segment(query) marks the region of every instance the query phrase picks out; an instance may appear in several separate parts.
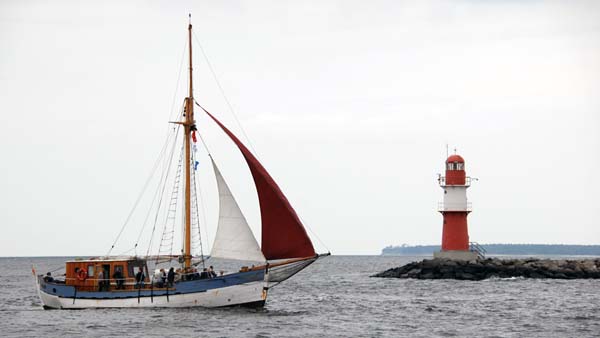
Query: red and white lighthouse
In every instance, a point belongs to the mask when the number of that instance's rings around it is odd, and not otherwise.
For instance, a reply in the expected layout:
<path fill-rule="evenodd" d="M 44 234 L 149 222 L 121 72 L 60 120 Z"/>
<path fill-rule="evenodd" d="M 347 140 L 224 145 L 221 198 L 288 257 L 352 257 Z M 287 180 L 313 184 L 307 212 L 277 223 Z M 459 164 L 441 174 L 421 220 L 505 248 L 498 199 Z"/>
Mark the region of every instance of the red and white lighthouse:
<path fill-rule="evenodd" d="M 444 195 L 443 202 L 439 203 L 438 210 L 443 216 L 443 227 L 441 251 L 434 253 L 434 257 L 458 260 L 475 260 L 478 253 L 470 251 L 467 217 L 471 210 L 471 205 L 467 200 L 466 192 L 471 182 L 471 178 L 466 176 L 465 167 L 465 160 L 460 156 L 455 154 L 447 157 L 445 176 L 440 176 L 438 179 L 440 187 L 444 190 Z"/>

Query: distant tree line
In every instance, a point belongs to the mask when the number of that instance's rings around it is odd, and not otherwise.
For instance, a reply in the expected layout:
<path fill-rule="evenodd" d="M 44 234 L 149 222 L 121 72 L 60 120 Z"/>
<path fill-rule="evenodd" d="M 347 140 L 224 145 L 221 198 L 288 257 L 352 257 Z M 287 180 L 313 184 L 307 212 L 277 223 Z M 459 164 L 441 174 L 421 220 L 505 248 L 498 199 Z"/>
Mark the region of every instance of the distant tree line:
<path fill-rule="evenodd" d="M 600 245 L 578 245 L 556 244 L 480 244 L 486 251 L 488 255 L 573 255 L 596 256 L 600 256 Z M 411 246 L 404 244 L 399 246 L 391 246 L 385 247 L 382 251 L 382 255 L 429 255 L 436 251 L 440 250 L 440 245 L 421 245 Z"/>

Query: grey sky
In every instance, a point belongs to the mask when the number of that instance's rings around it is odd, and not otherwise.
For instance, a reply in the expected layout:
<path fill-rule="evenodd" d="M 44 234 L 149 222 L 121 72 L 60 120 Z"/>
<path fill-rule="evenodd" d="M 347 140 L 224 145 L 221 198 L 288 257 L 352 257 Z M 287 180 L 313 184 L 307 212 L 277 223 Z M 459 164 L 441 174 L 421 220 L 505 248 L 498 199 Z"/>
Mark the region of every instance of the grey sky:
<path fill-rule="evenodd" d="M 164 140 L 186 37 L 187 13 L 192 11 L 194 28 L 255 150 L 310 229 L 336 254 L 376 254 L 388 244 L 435 244 L 441 241 L 441 216 L 435 211 L 443 191 L 437 186 L 436 173 L 442 172 L 447 143 L 466 159 L 467 174 L 481 179 L 467 191 L 474 210 L 469 217 L 470 240 L 481 242 L 600 244 L 600 209 L 598 205 L 600 150 L 600 1 L 216 1 L 137 1 L 1 1 L 0 6 L 0 218 L 0 255 L 76 255 L 105 253 L 127 215 Z M 257 225 L 259 218 L 251 178 L 231 144 L 205 117 L 198 115 L 199 127 L 250 222 Z M 195 45 L 195 98 L 246 141 Z M 215 228 L 216 189 L 206 156 L 201 162 L 210 238 Z M 139 232 L 139 222 L 134 220 L 120 245 L 125 250 Z M 183 100 L 186 81 L 182 76 L 176 102 Z M 318 251 L 327 250 L 315 240 Z"/>

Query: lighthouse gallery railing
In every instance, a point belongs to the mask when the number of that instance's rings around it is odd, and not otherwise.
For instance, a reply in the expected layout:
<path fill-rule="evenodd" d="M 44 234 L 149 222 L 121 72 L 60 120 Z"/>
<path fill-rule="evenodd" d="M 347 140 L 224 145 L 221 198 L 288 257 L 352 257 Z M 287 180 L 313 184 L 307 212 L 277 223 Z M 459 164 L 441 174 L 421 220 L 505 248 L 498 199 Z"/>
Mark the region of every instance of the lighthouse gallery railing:
<path fill-rule="evenodd" d="M 472 179 L 472 178 L 467 176 L 465 179 L 465 184 L 461 184 L 457 185 L 453 184 L 447 185 L 446 182 L 446 177 L 444 176 L 439 176 L 438 179 L 439 185 L 442 186 L 463 186 L 470 187 Z"/>
<path fill-rule="evenodd" d="M 471 202 L 463 203 L 449 203 L 439 202 L 438 205 L 438 212 L 449 211 L 464 211 L 471 212 L 472 210 L 472 206 Z"/>

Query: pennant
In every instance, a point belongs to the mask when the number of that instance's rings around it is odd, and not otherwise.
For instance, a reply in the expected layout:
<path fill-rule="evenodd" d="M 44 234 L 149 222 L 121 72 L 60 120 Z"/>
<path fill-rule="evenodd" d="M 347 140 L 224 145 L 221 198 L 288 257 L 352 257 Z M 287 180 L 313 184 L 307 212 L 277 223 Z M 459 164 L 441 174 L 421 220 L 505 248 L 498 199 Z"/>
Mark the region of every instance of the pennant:
<path fill-rule="evenodd" d="M 194 170 L 196 171 L 199 164 L 199 162 L 197 161 L 195 161 L 194 166 Z"/>
<path fill-rule="evenodd" d="M 195 144 L 197 141 L 196 135 L 196 131 L 192 131 L 192 139 Z"/>

